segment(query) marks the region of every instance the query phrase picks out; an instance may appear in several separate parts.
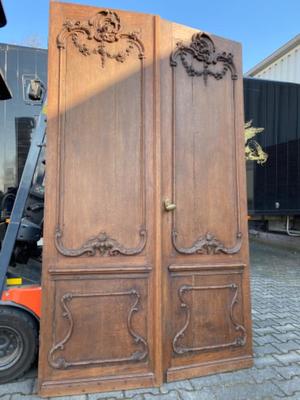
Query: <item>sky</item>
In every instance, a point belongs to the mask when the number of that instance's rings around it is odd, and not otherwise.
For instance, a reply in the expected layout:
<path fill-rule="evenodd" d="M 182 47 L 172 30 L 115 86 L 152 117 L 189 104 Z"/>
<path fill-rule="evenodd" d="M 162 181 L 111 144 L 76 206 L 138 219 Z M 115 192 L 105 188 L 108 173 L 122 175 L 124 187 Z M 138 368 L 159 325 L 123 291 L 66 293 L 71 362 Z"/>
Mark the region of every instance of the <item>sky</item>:
<path fill-rule="evenodd" d="M 244 73 L 295 36 L 300 33 L 300 0 L 180 0 L 150 0 L 146 1 L 130 0 L 66 0 L 64 2 L 91 5 L 106 8 L 122 9 L 160 15 L 163 18 L 199 29 L 223 37 L 241 42 L 243 47 L 243 67 Z M 12 44 L 29 45 L 46 48 L 48 44 L 48 18 L 49 0 L 2 0 L 5 10 L 8 22 L 7 26 L 0 31 L 0 42 Z"/>

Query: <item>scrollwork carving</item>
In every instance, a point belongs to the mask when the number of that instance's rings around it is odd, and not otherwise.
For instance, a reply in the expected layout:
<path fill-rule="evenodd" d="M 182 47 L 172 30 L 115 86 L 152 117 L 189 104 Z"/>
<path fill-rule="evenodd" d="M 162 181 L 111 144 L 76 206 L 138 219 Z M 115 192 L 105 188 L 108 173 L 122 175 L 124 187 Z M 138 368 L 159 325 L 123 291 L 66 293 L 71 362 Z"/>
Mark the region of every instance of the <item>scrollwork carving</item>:
<path fill-rule="evenodd" d="M 232 99 L 234 103 L 233 119 L 233 123 L 235 139 L 234 149 L 235 159 L 235 168 L 237 220 L 237 226 L 235 238 L 235 244 L 231 247 L 227 247 L 213 234 L 209 232 L 198 237 L 190 247 L 180 247 L 177 243 L 177 238 L 178 234 L 176 224 L 177 215 L 175 210 L 172 219 L 172 223 L 171 238 L 173 246 L 178 253 L 185 254 L 205 254 L 209 255 L 224 254 L 234 254 L 240 251 L 242 244 L 242 238 L 240 218 L 240 211 L 239 176 L 237 154 L 237 143 L 238 137 L 236 132 L 235 91 L 235 82 L 238 78 L 236 68 L 233 59 L 233 54 L 229 52 L 217 52 L 215 45 L 211 37 L 207 34 L 203 32 L 198 32 L 192 35 L 190 44 L 186 44 L 182 42 L 177 42 L 177 48 L 170 54 L 170 64 L 172 68 L 172 148 L 173 188 L 172 199 L 176 203 L 176 145 L 177 128 L 176 105 L 176 77 L 177 71 L 175 67 L 178 65 L 178 59 L 180 59 L 184 68 L 189 76 L 194 77 L 203 77 L 205 85 L 207 83 L 209 75 L 217 80 L 222 79 L 228 71 L 231 75 L 232 83 Z"/>
<path fill-rule="evenodd" d="M 178 290 L 178 296 L 181 302 L 180 307 L 186 312 L 186 317 L 184 325 L 176 334 L 173 340 L 173 352 L 179 355 L 191 352 L 210 350 L 229 347 L 237 347 L 244 346 L 246 342 L 247 335 L 244 326 L 237 322 L 234 316 L 234 309 L 238 302 L 237 298 L 238 294 L 238 286 L 233 283 L 228 285 L 210 286 L 193 286 L 185 285 L 181 286 Z M 185 346 L 179 343 L 184 337 L 190 323 L 191 317 L 191 308 L 187 302 L 183 298 L 185 294 L 191 291 L 216 290 L 221 290 L 223 289 L 228 289 L 234 292 L 230 307 L 229 315 L 230 321 L 234 327 L 236 332 L 239 332 L 239 334 L 234 340 L 230 342 L 213 345 L 202 346 L 196 347 L 191 347 Z"/>
<path fill-rule="evenodd" d="M 184 45 L 181 41 L 177 43 L 177 49 L 171 54 L 170 63 L 172 67 L 177 67 L 177 58 L 179 56 L 185 69 L 189 76 L 203 76 L 204 82 L 207 83 L 208 76 L 211 76 L 218 80 L 222 79 L 226 74 L 228 70 L 230 70 L 232 79 L 236 81 L 237 77 L 236 69 L 233 60 L 233 54 L 224 52 L 216 52 L 214 42 L 208 34 L 199 31 L 192 36 L 192 40 L 189 46 Z M 214 68 L 214 67 L 221 63 L 222 67 L 218 70 Z M 196 68 L 196 64 L 192 61 L 196 60 L 200 66 Z"/>
<path fill-rule="evenodd" d="M 121 244 L 116 240 L 112 238 L 104 232 L 100 232 L 98 235 L 87 240 L 80 248 L 72 249 L 67 248 L 63 245 L 62 240 L 63 234 L 60 228 L 57 226 L 55 234 L 55 242 L 56 248 L 59 252 L 61 254 L 68 257 L 78 257 L 83 255 L 90 256 L 95 256 L 97 253 L 101 256 L 116 256 L 120 255 L 129 256 L 135 255 L 141 253 L 145 247 L 147 239 L 147 232 L 145 228 L 140 228 L 139 233 L 140 238 L 140 242 L 138 246 L 134 248 L 127 248 Z"/>
<path fill-rule="evenodd" d="M 52 347 L 48 354 L 48 361 L 51 366 L 56 369 L 65 369 L 77 366 L 84 366 L 135 361 L 141 361 L 147 358 L 148 354 L 148 345 L 146 340 L 133 329 L 132 322 L 133 314 L 139 311 L 140 294 L 134 289 L 129 291 L 105 293 L 106 292 L 92 293 L 67 293 L 62 296 L 61 301 L 61 306 L 63 311 L 62 316 L 64 318 L 68 321 L 69 327 L 67 332 L 64 338 Z M 68 361 L 63 356 L 55 357 L 55 354 L 59 351 L 64 351 L 68 342 L 69 342 L 73 333 L 75 324 L 69 305 L 72 300 L 76 298 L 101 297 L 112 297 L 115 296 L 129 296 L 134 299 L 127 316 L 127 326 L 128 332 L 137 346 L 140 346 L 140 350 L 136 351 L 127 357 L 108 359 L 82 360 L 78 361 Z"/>
<path fill-rule="evenodd" d="M 57 38 L 57 48 L 64 49 L 66 45 L 66 39 L 70 36 L 74 45 L 80 53 L 86 56 L 98 54 L 100 56 L 102 68 L 105 66 L 105 63 L 108 58 L 123 63 L 136 47 L 139 58 L 144 58 L 144 47 L 139 37 L 139 32 L 121 33 L 121 24 L 119 16 L 114 12 L 109 10 L 105 10 L 99 12 L 87 21 L 71 20 L 66 20 L 60 33 Z M 124 43 L 124 48 L 117 51 L 109 47 L 116 42 Z"/>
<path fill-rule="evenodd" d="M 90 256 L 101 255 L 99 256 L 135 255 L 143 251 L 145 247 L 147 238 L 145 215 L 145 199 L 146 197 L 144 155 L 145 150 L 144 131 L 144 99 L 145 93 L 144 70 L 144 46 L 139 37 L 139 32 L 130 32 L 126 33 L 122 32 L 121 20 L 116 12 L 109 10 L 101 10 L 87 20 L 74 20 L 68 19 L 63 23 L 63 28 L 57 37 L 57 46 L 59 50 L 59 71 L 60 87 L 59 92 L 66 93 L 65 79 L 62 79 L 63 73 L 62 71 L 66 71 L 66 63 L 67 53 L 61 50 L 66 49 L 67 45 L 74 45 L 82 55 L 86 56 L 99 55 L 101 60 L 102 67 L 104 67 L 107 59 L 111 59 L 121 63 L 125 62 L 129 55 L 135 51 L 135 57 L 139 60 L 141 79 L 141 95 L 140 105 L 141 109 L 140 140 L 140 156 L 143 161 L 141 168 L 141 180 L 140 185 L 141 211 L 142 219 L 139 230 L 140 242 L 137 247 L 131 248 L 127 248 L 111 237 L 105 232 L 101 232 L 97 235 L 88 239 L 79 247 L 74 249 L 66 248 L 62 242 L 63 235 L 62 228 L 65 224 L 63 217 L 63 204 L 59 204 L 59 195 L 63 190 L 64 183 L 61 171 L 59 176 L 57 190 L 58 196 L 57 200 L 58 210 L 56 229 L 54 239 L 56 248 L 60 254 L 70 257 L 78 257 L 83 255 Z M 60 155 L 58 161 L 57 170 L 64 171 L 64 161 L 65 153 L 63 136 L 65 136 L 65 122 L 63 117 L 66 112 L 65 101 L 59 104 L 59 114 L 60 114 L 58 130 L 60 147 L 59 148 Z"/>
<path fill-rule="evenodd" d="M 174 229 L 172 235 L 172 242 L 174 247 L 176 251 L 182 254 L 204 254 L 213 255 L 222 253 L 225 254 L 233 254 L 237 253 L 241 249 L 242 241 L 242 234 L 240 231 L 237 235 L 236 242 L 233 247 L 227 247 L 212 234 L 211 233 L 207 233 L 199 238 L 193 243 L 191 247 L 179 247 L 176 242 L 176 239 L 178 235 Z"/>

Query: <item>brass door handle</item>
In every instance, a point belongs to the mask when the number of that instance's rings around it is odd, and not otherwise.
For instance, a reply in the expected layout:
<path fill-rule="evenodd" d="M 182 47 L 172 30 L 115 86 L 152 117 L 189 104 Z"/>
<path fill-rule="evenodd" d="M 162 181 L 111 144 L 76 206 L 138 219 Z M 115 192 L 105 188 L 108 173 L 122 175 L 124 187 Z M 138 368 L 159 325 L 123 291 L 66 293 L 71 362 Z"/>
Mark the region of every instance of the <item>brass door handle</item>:
<path fill-rule="evenodd" d="M 165 199 L 164 202 L 164 207 L 166 211 L 172 211 L 176 208 L 176 204 L 172 203 L 173 202 L 169 199 Z"/>

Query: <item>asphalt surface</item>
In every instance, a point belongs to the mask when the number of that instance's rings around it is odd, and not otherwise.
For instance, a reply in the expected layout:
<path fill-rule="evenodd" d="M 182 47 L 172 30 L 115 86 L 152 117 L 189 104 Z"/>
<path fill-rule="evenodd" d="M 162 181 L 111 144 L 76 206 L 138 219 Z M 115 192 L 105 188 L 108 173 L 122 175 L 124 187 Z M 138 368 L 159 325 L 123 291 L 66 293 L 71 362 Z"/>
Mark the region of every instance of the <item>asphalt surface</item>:
<path fill-rule="evenodd" d="M 129 399 L 136 400 L 243 400 L 300 399 L 300 252 L 277 244 L 276 246 L 252 240 L 251 247 L 251 273 L 252 307 L 254 338 L 254 367 L 236 372 L 219 374 L 166 384 L 159 388 L 150 388 L 135 390 L 61 397 L 54 399 L 67 400 Z M 19 400 L 40 399 L 36 394 L 36 370 L 32 370 L 21 380 L 4 385 L 0 385 L 0 400 Z"/>

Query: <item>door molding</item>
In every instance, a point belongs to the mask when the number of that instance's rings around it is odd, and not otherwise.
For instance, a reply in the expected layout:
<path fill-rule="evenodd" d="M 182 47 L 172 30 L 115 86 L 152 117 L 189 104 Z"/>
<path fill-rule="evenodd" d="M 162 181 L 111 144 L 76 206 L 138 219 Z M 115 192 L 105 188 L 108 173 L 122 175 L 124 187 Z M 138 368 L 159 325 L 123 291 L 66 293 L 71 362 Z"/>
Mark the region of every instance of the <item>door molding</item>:
<path fill-rule="evenodd" d="M 64 318 L 68 321 L 69 327 L 65 337 L 60 341 L 52 346 L 48 355 L 48 361 L 51 366 L 56 369 L 65 369 L 78 366 L 87 366 L 134 361 L 141 361 L 146 359 L 148 355 L 148 345 L 146 340 L 133 329 L 132 324 L 132 320 L 133 314 L 138 312 L 139 310 L 140 295 L 137 290 L 133 289 L 132 290 L 120 292 L 107 292 L 85 293 L 75 293 L 69 292 L 64 294 L 61 298 L 60 303 L 63 311 L 62 318 Z M 133 339 L 135 345 L 140 345 L 141 349 L 132 353 L 132 354 L 127 357 L 106 359 L 84 360 L 76 361 L 68 361 L 62 356 L 55 358 L 54 354 L 59 351 L 64 351 L 68 342 L 69 342 L 73 333 L 75 325 L 76 325 L 70 309 L 68 305 L 70 304 L 72 300 L 76 298 L 115 297 L 121 297 L 123 296 L 128 296 L 133 298 L 133 303 L 128 311 L 127 320 L 127 326 L 128 332 Z"/>
<path fill-rule="evenodd" d="M 174 354 L 175 353 L 179 355 L 191 352 L 195 352 L 209 350 L 231 347 L 237 347 L 245 345 L 247 336 L 245 327 L 241 324 L 237 322 L 234 316 L 234 309 L 238 302 L 237 298 L 238 296 L 238 285 L 234 283 L 225 285 L 205 286 L 198 286 L 182 285 L 178 290 L 178 296 L 181 302 L 180 307 L 185 312 L 186 316 L 185 324 L 176 334 L 172 342 Z M 178 343 L 185 335 L 191 320 L 191 307 L 185 299 L 183 298 L 186 293 L 194 291 L 225 290 L 223 289 L 228 289 L 234 293 L 231 303 L 229 311 L 229 318 L 231 323 L 234 327 L 235 331 L 240 333 L 233 341 L 212 345 L 192 347 Z"/>
<path fill-rule="evenodd" d="M 64 192 L 64 178 L 65 142 L 64 144 L 66 104 L 65 99 L 61 94 L 58 100 L 58 136 L 57 151 L 59 155 L 57 169 L 58 173 L 57 186 L 57 221 L 54 236 L 55 247 L 60 254 L 67 257 L 96 256 L 137 255 L 144 250 L 147 240 L 146 217 L 146 189 L 145 166 L 146 162 L 145 151 L 145 69 L 144 61 L 145 55 L 144 45 L 137 32 L 122 33 L 121 20 L 117 13 L 110 10 L 101 10 L 88 20 L 83 21 L 67 19 L 63 24 L 63 28 L 56 38 L 56 45 L 59 51 L 58 93 L 66 94 L 66 87 L 65 78 L 67 71 L 65 55 L 69 37 L 71 37 L 71 42 L 84 57 L 96 54 L 100 55 L 102 68 L 104 68 L 108 58 L 117 62 L 124 63 L 128 57 L 132 55 L 135 48 L 140 64 L 140 83 L 141 87 L 140 100 L 141 119 L 140 136 L 140 154 L 141 164 L 140 177 L 141 221 L 138 231 L 140 242 L 136 247 L 127 248 L 101 229 L 99 234 L 87 239 L 78 248 L 68 248 L 62 243 L 64 223 L 63 215 L 64 202 L 60 200 L 60 194 Z M 125 43 L 125 47 L 117 52 L 110 51 L 109 46 L 117 42 Z"/>
<path fill-rule="evenodd" d="M 176 242 L 177 232 L 173 230 L 172 233 L 172 243 L 177 252 L 183 254 L 205 254 L 210 255 L 222 253 L 227 254 L 235 254 L 240 250 L 242 242 L 242 236 L 239 232 L 237 236 L 237 241 L 234 247 L 225 247 L 223 243 L 218 240 L 214 235 L 208 232 L 203 236 L 199 238 L 195 241 L 191 247 L 183 248 L 185 247 L 179 247 Z"/>
<path fill-rule="evenodd" d="M 116 256 L 120 255 L 129 256 L 135 255 L 141 253 L 145 247 L 147 239 L 147 231 L 142 227 L 139 232 L 140 238 L 140 242 L 138 246 L 134 248 L 126 248 L 116 240 L 107 235 L 105 232 L 101 232 L 96 236 L 89 239 L 80 247 L 75 249 L 69 249 L 65 247 L 62 242 L 62 238 L 63 234 L 58 226 L 55 233 L 55 242 L 56 248 L 59 252 L 61 254 L 68 257 L 76 257 L 84 255 L 90 256 L 94 256 L 97 254 L 101 256 Z"/>
<path fill-rule="evenodd" d="M 206 86 L 207 84 L 209 75 L 217 80 L 221 80 L 229 70 L 231 74 L 233 97 L 233 120 L 235 144 L 234 153 L 236 192 L 236 206 L 237 220 L 236 243 L 231 247 L 227 247 L 208 229 L 207 233 L 199 237 L 188 247 L 179 247 L 176 242 L 177 238 L 179 234 L 176 228 L 176 209 L 172 214 L 171 242 L 174 248 L 178 253 L 185 254 L 209 254 L 213 255 L 221 253 L 228 254 L 234 254 L 240 251 L 242 244 L 242 237 L 240 215 L 240 199 L 239 176 L 239 165 L 237 157 L 238 141 L 238 136 L 236 130 L 235 82 L 238 78 L 233 58 L 233 54 L 224 52 L 216 52 L 216 47 L 211 37 L 207 34 L 203 32 L 199 32 L 192 35 L 190 46 L 186 46 L 183 42 L 177 42 L 177 48 L 170 54 L 170 65 L 172 68 L 172 197 L 173 201 L 176 205 L 176 100 L 176 76 L 177 58 L 180 58 L 183 66 L 190 77 L 203 77 Z M 216 71 L 210 68 L 221 63 L 221 69 Z M 194 61 L 202 67 L 196 69 Z M 189 54 L 192 60 L 187 59 Z"/>

